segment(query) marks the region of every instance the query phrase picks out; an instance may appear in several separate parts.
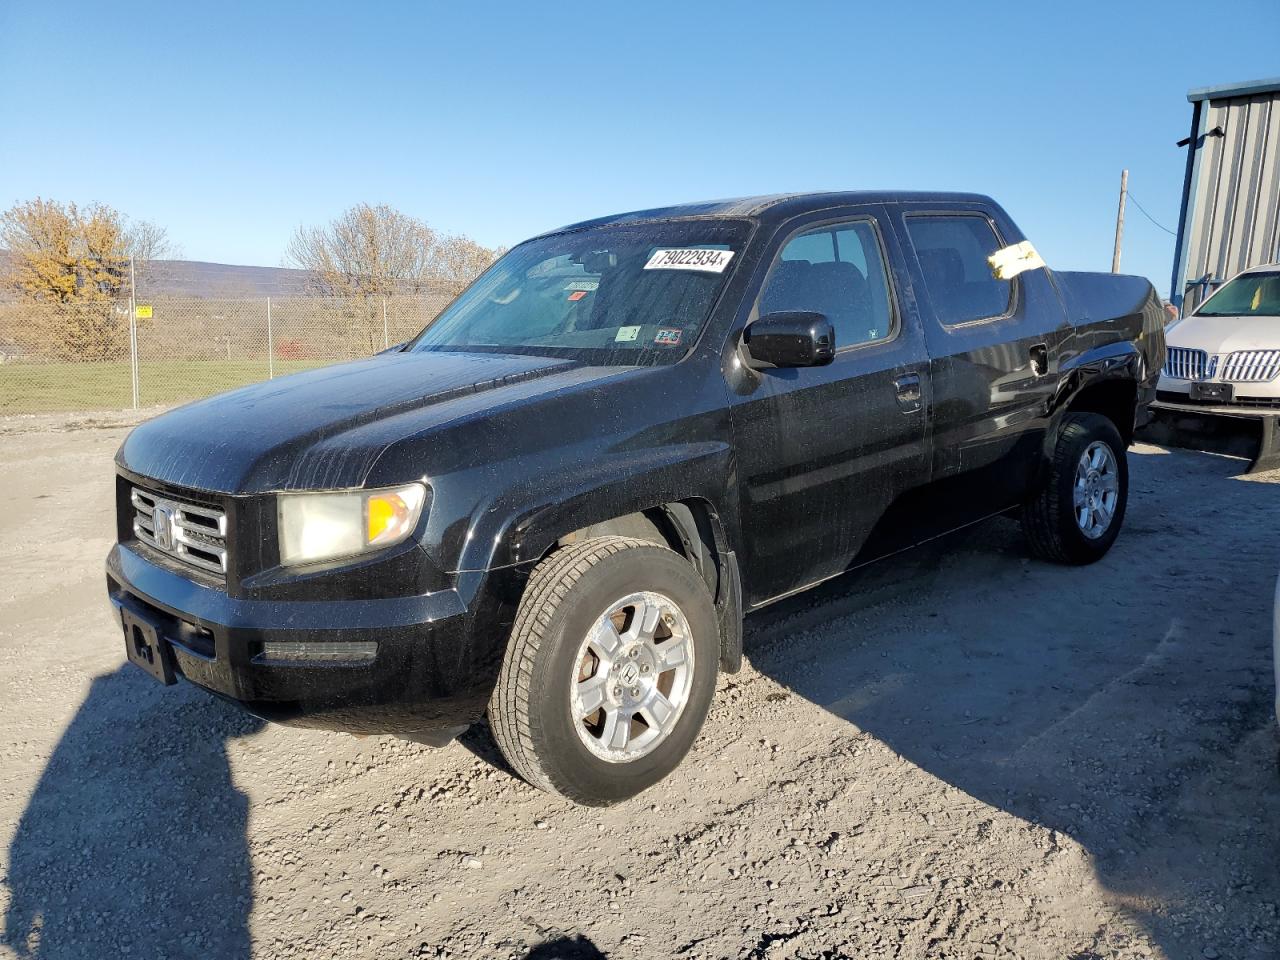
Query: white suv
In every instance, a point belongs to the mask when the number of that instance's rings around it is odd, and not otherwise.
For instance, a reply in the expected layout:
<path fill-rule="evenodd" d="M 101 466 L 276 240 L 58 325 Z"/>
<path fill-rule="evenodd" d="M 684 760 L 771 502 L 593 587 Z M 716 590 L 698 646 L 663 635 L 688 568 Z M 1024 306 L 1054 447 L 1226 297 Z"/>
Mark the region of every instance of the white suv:
<path fill-rule="evenodd" d="M 1191 315 L 1170 325 L 1166 331 L 1168 356 L 1158 384 L 1158 399 L 1165 402 L 1280 409 L 1280 262 L 1248 269 L 1224 284 Z"/>

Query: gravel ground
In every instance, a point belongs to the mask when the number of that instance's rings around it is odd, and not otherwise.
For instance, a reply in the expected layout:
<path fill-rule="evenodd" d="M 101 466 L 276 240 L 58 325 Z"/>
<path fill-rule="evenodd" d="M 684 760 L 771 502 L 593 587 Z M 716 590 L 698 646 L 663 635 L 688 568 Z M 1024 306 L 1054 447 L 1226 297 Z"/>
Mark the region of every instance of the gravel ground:
<path fill-rule="evenodd" d="M 1142 445 L 1132 450 L 1133 497 L 1124 535 L 1105 561 L 1084 570 L 1028 562 L 1015 524 L 999 520 L 829 584 L 747 619 L 748 666 L 725 679 L 695 753 L 670 779 L 631 803 L 602 811 L 573 808 L 512 779 L 482 731 L 444 749 L 265 726 L 187 685 L 164 689 L 127 664 L 107 611 L 101 563 L 110 545 L 111 457 L 129 418 L 38 417 L 0 423 L 0 955 L 47 958 L 184 957 L 312 957 L 1050 958 L 1153 957 L 1259 960 L 1280 956 L 1280 799 L 1270 673 L 1269 602 L 1280 560 L 1280 476 L 1239 477 L 1240 462 Z"/>

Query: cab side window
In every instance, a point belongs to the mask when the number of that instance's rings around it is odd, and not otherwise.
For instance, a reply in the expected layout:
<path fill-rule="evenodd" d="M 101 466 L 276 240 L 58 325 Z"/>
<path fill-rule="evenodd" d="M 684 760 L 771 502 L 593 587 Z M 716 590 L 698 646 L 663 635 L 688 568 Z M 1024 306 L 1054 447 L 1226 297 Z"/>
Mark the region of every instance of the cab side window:
<path fill-rule="evenodd" d="M 949 326 L 1002 317 L 1010 312 L 1013 298 L 1013 283 L 1009 280 L 997 280 L 986 258 L 1004 246 L 991 223 L 984 215 L 956 215 L 909 215 L 905 218 L 909 237 L 916 254 L 932 304 L 940 322 Z"/>
<path fill-rule="evenodd" d="M 793 236 L 781 250 L 770 271 L 759 301 L 759 314 L 783 311 L 811 311 L 823 314 L 834 327 L 836 349 L 887 339 L 893 333 L 893 314 L 888 279 L 875 226 L 867 219 L 812 228 Z"/>

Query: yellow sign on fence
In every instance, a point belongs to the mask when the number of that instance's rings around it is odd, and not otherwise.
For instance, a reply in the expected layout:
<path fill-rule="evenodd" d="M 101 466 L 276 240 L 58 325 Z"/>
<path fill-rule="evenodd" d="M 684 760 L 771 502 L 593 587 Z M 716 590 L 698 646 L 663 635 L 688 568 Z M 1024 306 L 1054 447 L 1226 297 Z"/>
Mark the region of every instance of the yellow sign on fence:
<path fill-rule="evenodd" d="M 135 307 L 135 315 L 136 319 L 151 319 L 153 316 L 153 307 L 149 304 L 140 304 Z"/>

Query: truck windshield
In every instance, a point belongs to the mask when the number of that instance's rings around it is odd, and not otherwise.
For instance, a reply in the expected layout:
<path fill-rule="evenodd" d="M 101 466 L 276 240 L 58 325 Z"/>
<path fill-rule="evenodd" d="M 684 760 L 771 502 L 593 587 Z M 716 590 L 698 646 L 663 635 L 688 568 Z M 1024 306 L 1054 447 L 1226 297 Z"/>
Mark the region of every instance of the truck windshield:
<path fill-rule="evenodd" d="M 1265 271 L 1239 276 L 1228 282 L 1208 300 L 1200 310 L 1196 311 L 1196 316 L 1256 316 L 1275 317 L 1280 316 L 1280 271 Z"/>
<path fill-rule="evenodd" d="M 592 228 L 537 238 L 514 248 L 493 265 L 410 344 L 408 350 L 521 353 L 579 360 L 593 364 L 648 365 L 674 362 L 684 356 L 700 332 L 721 290 L 735 267 L 750 228 L 749 222 L 729 220 L 705 221 L 687 220 Z"/>

